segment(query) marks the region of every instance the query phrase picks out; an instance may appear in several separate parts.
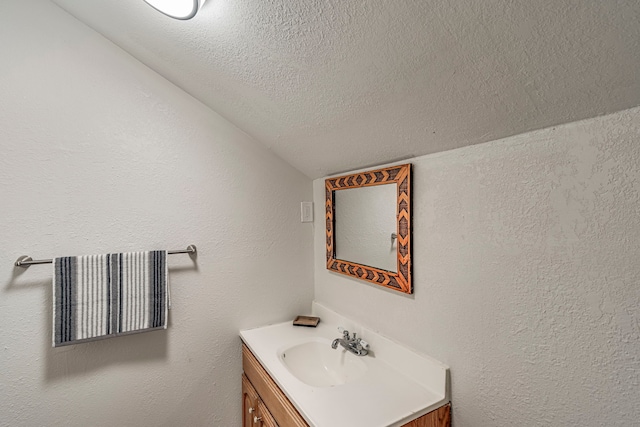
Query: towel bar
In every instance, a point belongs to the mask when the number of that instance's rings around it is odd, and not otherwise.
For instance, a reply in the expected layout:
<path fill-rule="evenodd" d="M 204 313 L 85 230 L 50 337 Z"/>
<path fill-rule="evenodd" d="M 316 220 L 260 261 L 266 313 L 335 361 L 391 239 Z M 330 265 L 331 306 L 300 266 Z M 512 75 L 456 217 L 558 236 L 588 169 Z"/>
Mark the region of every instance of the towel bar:
<path fill-rule="evenodd" d="M 38 264 L 50 264 L 54 261 L 51 259 L 38 260 L 34 260 L 28 256 L 20 256 L 16 261 L 14 265 L 18 267 L 22 267 L 25 268 L 31 265 Z M 189 245 L 186 249 L 180 250 L 171 250 L 166 252 L 169 254 L 180 254 L 184 253 L 195 254 L 197 253 L 197 249 L 195 245 Z"/>

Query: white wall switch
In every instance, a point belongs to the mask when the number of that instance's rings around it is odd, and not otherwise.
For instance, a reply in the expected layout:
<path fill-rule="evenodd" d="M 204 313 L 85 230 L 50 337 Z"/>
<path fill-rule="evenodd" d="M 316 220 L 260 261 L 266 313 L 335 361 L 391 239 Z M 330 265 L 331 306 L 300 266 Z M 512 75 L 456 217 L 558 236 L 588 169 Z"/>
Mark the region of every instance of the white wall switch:
<path fill-rule="evenodd" d="M 301 222 L 313 222 L 313 202 L 301 202 Z"/>

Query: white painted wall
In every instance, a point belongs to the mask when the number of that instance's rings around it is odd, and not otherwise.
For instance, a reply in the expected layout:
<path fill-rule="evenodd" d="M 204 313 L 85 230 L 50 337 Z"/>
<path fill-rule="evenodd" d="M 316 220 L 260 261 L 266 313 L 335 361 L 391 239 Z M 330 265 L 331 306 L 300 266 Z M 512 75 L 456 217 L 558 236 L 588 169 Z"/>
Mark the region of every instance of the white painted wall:
<path fill-rule="evenodd" d="M 414 296 L 404 296 L 325 270 L 323 223 L 315 223 L 315 300 L 398 341 L 434 357 L 451 366 L 454 422 L 456 427 L 569 426 L 638 425 L 640 409 L 640 107 L 603 117 L 582 121 L 475 146 L 414 159 L 413 192 Z M 315 218 L 323 218 L 324 181 L 314 180 Z"/>
<path fill-rule="evenodd" d="M 313 293 L 312 227 L 299 221 L 299 202 L 312 198 L 312 182 L 229 123 L 46 0 L 2 0 L 0 8 L 0 426 L 232 426 L 240 424 L 240 379 L 241 367 L 239 329 L 292 318 L 294 314 L 309 311 Z M 185 254 L 169 257 L 173 307 L 168 330 L 55 349 L 51 349 L 51 266 L 33 266 L 25 271 L 11 266 L 19 255 L 28 254 L 36 258 L 115 251 L 183 248 L 192 243 L 200 248 L 196 266 Z"/>

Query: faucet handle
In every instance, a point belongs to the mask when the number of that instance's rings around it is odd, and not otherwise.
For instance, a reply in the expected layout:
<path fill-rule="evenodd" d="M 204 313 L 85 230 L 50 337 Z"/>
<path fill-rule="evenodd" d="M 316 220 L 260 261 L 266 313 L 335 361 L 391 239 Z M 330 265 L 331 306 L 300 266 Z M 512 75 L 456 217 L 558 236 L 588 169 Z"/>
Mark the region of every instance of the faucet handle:
<path fill-rule="evenodd" d="M 344 338 L 344 339 L 349 340 L 349 338 L 350 334 L 348 330 L 341 326 L 337 327 L 338 331 L 342 333 Z"/>

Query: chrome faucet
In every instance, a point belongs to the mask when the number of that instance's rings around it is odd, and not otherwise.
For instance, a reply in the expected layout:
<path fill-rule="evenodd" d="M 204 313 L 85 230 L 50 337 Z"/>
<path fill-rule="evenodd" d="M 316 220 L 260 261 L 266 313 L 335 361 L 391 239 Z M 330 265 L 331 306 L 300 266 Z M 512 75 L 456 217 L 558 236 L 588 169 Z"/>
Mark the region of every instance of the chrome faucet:
<path fill-rule="evenodd" d="M 365 341 L 360 338 L 357 338 L 356 333 L 350 334 L 348 330 L 343 330 L 343 337 L 333 340 L 331 347 L 336 350 L 339 344 L 344 348 L 350 352 L 359 356 L 364 356 L 368 354 L 369 350 L 369 344 Z"/>

